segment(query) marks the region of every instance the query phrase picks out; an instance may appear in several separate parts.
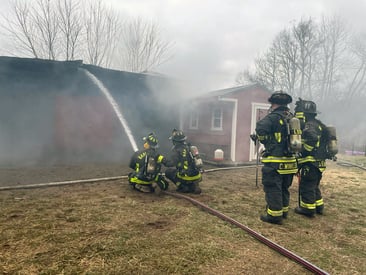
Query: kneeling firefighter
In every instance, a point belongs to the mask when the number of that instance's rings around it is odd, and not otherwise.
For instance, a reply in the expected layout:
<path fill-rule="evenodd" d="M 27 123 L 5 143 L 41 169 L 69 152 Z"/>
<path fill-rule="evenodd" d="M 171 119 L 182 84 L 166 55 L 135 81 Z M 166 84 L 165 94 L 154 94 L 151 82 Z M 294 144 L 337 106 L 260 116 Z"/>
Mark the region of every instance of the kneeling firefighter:
<path fill-rule="evenodd" d="M 143 138 L 144 142 L 144 149 L 138 151 L 134 153 L 132 157 L 129 165 L 134 171 L 128 175 L 128 179 L 130 184 L 135 190 L 147 193 L 155 192 L 158 187 L 161 190 L 167 190 L 169 185 L 167 181 L 161 172 L 161 166 L 166 160 L 163 155 L 159 154 L 156 149 L 159 147 L 157 138 L 154 133 L 150 133 L 148 136 Z"/>
<path fill-rule="evenodd" d="M 174 129 L 170 138 L 168 138 L 172 140 L 173 144 L 171 155 L 168 159 L 164 166 L 171 167 L 176 167 L 174 168 L 168 168 L 165 172 L 166 177 L 172 181 L 177 187 L 177 192 L 200 194 L 202 189 L 199 186 L 199 182 L 202 181 L 202 176 L 198 162 L 201 159 L 194 159 L 197 157 L 191 153 L 191 148 L 196 148 L 189 145 L 186 141 L 186 136 L 182 131 Z"/>
<path fill-rule="evenodd" d="M 319 120 L 315 118 L 318 112 L 317 111 L 316 105 L 313 101 L 309 101 L 300 99 L 296 102 L 295 110 L 295 114 L 302 122 L 303 131 L 302 132 L 302 136 L 303 148 L 301 153 L 301 157 L 298 158 L 299 172 L 299 206 L 295 208 L 295 213 L 304 215 L 312 218 L 316 214 L 323 214 L 324 204 L 321 192 L 319 187 L 323 172 L 326 168 L 326 160 L 327 158 L 335 160 L 335 155 L 338 151 L 336 144 L 336 137 L 334 127 L 327 127 Z M 333 131 L 329 129 L 334 129 Z"/>
<path fill-rule="evenodd" d="M 265 195 L 266 205 L 266 213 L 259 218 L 265 222 L 277 224 L 282 224 L 283 218 L 287 218 L 289 207 L 290 194 L 288 190 L 292 183 L 294 174 L 297 172 L 297 165 L 295 156 L 289 147 L 289 122 L 293 117 L 287 105 L 292 102 L 292 97 L 286 93 L 281 91 L 276 91 L 267 99 L 271 105 L 270 112 L 261 120 L 256 123 L 256 138 L 264 145 L 265 149 L 262 155 L 261 162 L 263 163 L 262 172 L 262 182 Z M 301 145 L 301 141 L 298 143 Z"/>

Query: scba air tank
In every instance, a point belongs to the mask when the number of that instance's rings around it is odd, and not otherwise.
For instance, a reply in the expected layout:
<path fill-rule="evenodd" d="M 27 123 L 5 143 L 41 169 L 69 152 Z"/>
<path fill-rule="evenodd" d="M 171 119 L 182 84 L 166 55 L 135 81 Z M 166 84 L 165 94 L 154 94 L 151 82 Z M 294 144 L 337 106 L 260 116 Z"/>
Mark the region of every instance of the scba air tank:
<path fill-rule="evenodd" d="M 191 147 L 190 145 L 190 149 L 192 156 L 193 156 L 196 167 L 200 168 L 201 167 L 203 166 L 203 161 L 201 157 L 200 156 L 197 146 L 192 145 Z"/>
<path fill-rule="evenodd" d="M 302 148 L 301 134 L 302 134 L 300 121 L 298 118 L 294 117 L 292 117 L 289 121 L 289 132 L 290 138 L 289 136 L 290 142 L 290 148 L 291 152 L 296 153 L 300 153 Z"/>
<path fill-rule="evenodd" d="M 154 158 L 153 157 L 149 157 L 147 163 L 147 165 L 146 172 L 150 174 L 155 172 L 156 170 L 156 162 Z"/>
<path fill-rule="evenodd" d="M 328 136 L 329 134 L 328 141 L 328 145 L 327 143 L 328 151 L 331 156 L 335 156 L 338 152 L 337 138 L 336 133 L 336 128 L 333 126 L 327 126 Z"/>

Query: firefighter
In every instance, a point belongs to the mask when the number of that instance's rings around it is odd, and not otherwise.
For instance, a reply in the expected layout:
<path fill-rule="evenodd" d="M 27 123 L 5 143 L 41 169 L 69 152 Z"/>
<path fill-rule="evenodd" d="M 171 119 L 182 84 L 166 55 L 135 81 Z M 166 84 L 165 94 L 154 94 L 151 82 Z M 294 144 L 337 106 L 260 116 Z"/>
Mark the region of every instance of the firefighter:
<path fill-rule="evenodd" d="M 201 189 L 199 183 L 202 179 L 202 175 L 200 169 L 196 166 L 193 158 L 190 151 L 190 146 L 187 144 L 185 135 L 182 131 L 174 129 L 170 138 L 173 144 L 171 155 L 168 159 L 164 166 L 170 167 L 165 172 L 166 177 L 174 183 L 177 187 L 177 192 L 188 193 L 201 194 Z"/>
<path fill-rule="evenodd" d="M 131 158 L 129 166 L 132 170 L 135 170 L 128 175 L 128 179 L 130 184 L 135 190 L 146 193 L 158 192 L 161 190 L 167 190 L 169 185 L 167 181 L 161 172 L 161 166 L 166 161 L 165 157 L 157 152 L 158 144 L 158 140 L 154 133 L 150 133 L 149 135 L 143 138 L 144 142 L 143 147 L 145 148 L 136 152 L 135 152 Z"/>
<path fill-rule="evenodd" d="M 288 94 L 282 91 L 276 91 L 267 99 L 271 105 L 269 114 L 261 120 L 256 123 L 256 138 L 264 145 L 265 149 L 262 154 L 261 161 L 263 163 L 262 172 L 262 179 L 263 189 L 265 193 L 266 207 L 266 213 L 259 218 L 265 222 L 277 224 L 282 224 L 283 218 L 287 218 L 289 207 L 290 194 L 288 190 L 292 183 L 294 174 L 297 172 L 297 165 L 295 155 L 289 151 L 288 138 L 287 121 L 293 116 L 290 111 L 287 105 L 292 102 L 292 97 Z"/>
<path fill-rule="evenodd" d="M 303 129 L 302 134 L 302 143 L 303 143 L 301 155 L 298 159 L 299 171 L 299 206 L 295 208 L 295 213 L 304 215 L 308 217 L 314 217 L 315 213 L 323 214 L 324 205 L 320 189 L 319 187 L 322 176 L 322 174 L 326 167 L 326 161 L 327 155 L 325 147 L 326 147 L 326 142 L 327 128 L 320 120 L 316 119 L 317 113 L 316 104 L 312 101 L 308 101 L 300 99 L 296 103 L 295 112 L 295 116 L 302 120 Z"/>

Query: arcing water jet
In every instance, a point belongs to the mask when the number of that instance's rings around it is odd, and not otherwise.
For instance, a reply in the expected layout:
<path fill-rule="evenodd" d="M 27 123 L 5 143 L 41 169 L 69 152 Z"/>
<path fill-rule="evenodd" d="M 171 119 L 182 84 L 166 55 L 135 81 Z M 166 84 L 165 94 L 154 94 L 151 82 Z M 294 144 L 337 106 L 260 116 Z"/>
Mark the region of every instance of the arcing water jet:
<path fill-rule="evenodd" d="M 109 91 L 103 84 L 96 76 L 85 69 L 82 69 L 89 78 L 95 83 L 111 105 L 119 120 L 121 124 L 124 129 L 127 136 L 128 137 L 132 147 L 135 152 L 139 150 L 136 144 L 135 140 L 126 120 L 122 114 L 122 113 L 117 103 Z"/>

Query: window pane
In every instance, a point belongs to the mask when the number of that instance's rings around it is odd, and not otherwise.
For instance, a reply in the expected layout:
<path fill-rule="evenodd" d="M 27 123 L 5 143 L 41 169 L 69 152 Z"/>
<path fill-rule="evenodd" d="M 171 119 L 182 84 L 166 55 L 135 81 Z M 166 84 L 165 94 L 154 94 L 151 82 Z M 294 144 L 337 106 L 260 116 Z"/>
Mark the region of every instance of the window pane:
<path fill-rule="evenodd" d="M 218 108 L 219 109 L 214 109 L 213 112 L 212 127 L 215 129 L 221 129 L 222 127 L 222 110 Z"/>

